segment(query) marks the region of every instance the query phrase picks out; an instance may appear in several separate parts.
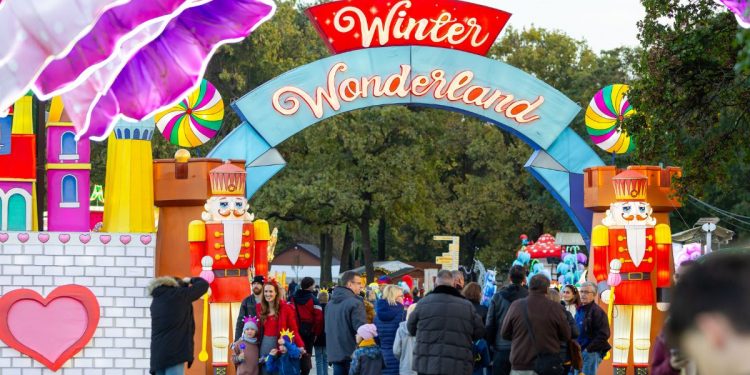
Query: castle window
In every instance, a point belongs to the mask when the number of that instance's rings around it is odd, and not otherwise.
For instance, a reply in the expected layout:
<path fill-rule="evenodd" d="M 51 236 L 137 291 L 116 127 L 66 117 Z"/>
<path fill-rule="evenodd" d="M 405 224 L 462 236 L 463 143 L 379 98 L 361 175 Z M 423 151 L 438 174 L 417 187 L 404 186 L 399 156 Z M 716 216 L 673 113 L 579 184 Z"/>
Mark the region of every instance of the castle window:
<path fill-rule="evenodd" d="M 133 139 L 140 139 L 140 133 L 139 129 L 135 129 L 133 135 Z"/>
<path fill-rule="evenodd" d="M 59 158 L 61 160 L 75 160 L 79 159 L 77 147 L 77 143 L 75 140 L 75 134 L 72 132 L 66 132 L 62 134 L 61 141 L 61 150 Z"/>
<path fill-rule="evenodd" d="M 61 187 L 62 191 L 60 207 L 63 208 L 76 208 L 80 206 L 80 204 L 78 201 L 78 182 L 76 177 L 72 175 L 65 175 L 62 180 Z"/>

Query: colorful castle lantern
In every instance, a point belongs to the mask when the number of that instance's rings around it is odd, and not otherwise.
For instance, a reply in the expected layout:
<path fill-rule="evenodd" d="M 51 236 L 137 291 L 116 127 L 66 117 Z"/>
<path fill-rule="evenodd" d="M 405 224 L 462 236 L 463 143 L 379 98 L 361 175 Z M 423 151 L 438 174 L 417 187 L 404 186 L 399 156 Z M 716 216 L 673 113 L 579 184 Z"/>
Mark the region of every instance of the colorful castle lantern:
<path fill-rule="evenodd" d="M 153 164 L 151 142 L 155 125 L 152 118 L 141 122 L 129 122 L 121 120 L 116 126 L 108 141 L 107 166 L 107 173 L 105 183 L 104 221 L 103 228 L 105 232 L 155 232 L 155 222 L 153 184 Z"/>
<path fill-rule="evenodd" d="M 89 231 L 89 191 L 91 166 L 90 161 L 90 143 L 87 139 L 75 140 L 75 127 L 63 113 L 62 100 L 58 96 L 52 100 L 47 126 L 47 175 L 48 187 L 47 191 L 48 231 Z"/>
<path fill-rule="evenodd" d="M 12 114 L 0 119 L 0 230 L 18 231 L 37 230 L 36 202 L 36 139 L 33 133 L 32 110 L 32 97 L 28 95 L 18 100 L 12 108 Z"/>

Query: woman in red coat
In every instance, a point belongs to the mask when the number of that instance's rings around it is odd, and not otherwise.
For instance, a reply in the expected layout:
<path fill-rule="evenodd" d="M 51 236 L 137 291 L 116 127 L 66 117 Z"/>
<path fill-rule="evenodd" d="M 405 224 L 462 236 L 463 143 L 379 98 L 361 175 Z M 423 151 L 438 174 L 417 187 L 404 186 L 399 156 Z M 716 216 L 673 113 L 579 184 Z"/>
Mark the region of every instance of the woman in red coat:
<path fill-rule="evenodd" d="M 262 301 L 256 307 L 263 335 L 260 348 L 259 358 L 264 358 L 269 354 L 272 349 L 276 348 L 278 339 L 282 330 L 288 330 L 294 333 L 294 344 L 298 346 L 301 352 L 304 354 L 304 344 L 298 330 L 297 319 L 295 311 L 293 307 L 280 299 L 280 292 L 279 287 L 275 280 L 272 280 L 264 286 Z"/>

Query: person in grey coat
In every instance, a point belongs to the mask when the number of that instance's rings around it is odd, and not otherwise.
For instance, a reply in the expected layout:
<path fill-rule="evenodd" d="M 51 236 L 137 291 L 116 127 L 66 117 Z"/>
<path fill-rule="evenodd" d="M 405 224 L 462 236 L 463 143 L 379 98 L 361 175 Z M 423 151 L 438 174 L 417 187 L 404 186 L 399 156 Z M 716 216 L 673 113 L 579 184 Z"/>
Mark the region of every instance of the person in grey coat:
<path fill-rule="evenodd" d="M 340 279 L 340 285 L 333 290 L 330 300 L 326 307 L 324 319 L 326 339 L 326 349 L 328 360 L 333 365 L 334 375 L 348 375 L 353 352 L 356 348 L 356 334 L 359 327 L 367 323 L 363 301 L 359 294 L 362 289 L 362 281 L 361 276 L 352 271 L 346 271 Z"/>
<path fill-rule="evenodd" d="M 443 270 L 438 273 L 436 281 L 437 287 L 420 301 L 406 323 L 409 334 L 416 337 L 417 343 L 413 358 L 414 364 L 412 368 L 420 374 L 439 375 L 472 375 L 474 365 L 473 342 L 484 337 L 484 325 L 471 302 L 465 299 L 453 286 L 453 277 L 450 271 Z"/>
<path fill-rule="evenodd" d="M 413 360 L 414 348 L 416 345 L 416 338 L 408 333 L 407 325 L 407 321 L 402 321 L 399 325 L 393 345 L 393 353 L 399 360 L 399 375 L 418 375 L 413 369 Z M 407 320 L 418 304 L 411 304 L 407 310 L 406 320 Z"/>

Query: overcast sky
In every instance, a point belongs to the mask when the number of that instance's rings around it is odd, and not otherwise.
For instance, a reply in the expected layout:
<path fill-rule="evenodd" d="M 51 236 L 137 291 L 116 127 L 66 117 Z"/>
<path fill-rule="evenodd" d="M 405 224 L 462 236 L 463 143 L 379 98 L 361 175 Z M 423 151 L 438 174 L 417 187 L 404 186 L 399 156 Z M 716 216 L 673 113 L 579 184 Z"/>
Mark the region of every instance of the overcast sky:
<path fill-rule="evenodd" d="M 533 25 L 547 29 L 557 29 L 577 39 L 585 39 L 595 52 L 605 49 L 611 49 L 621 46 L 638 46 L 636 22 L 645 17 L 645 11 L 639 0 L 466 0 L 473 2 L 494 7 L 513 13 L 508 24 L 519 29 Z"/>

